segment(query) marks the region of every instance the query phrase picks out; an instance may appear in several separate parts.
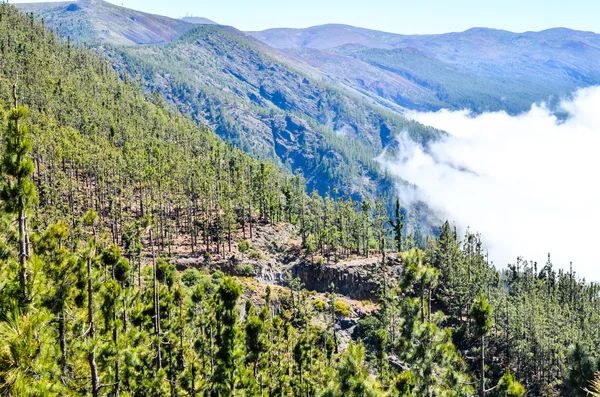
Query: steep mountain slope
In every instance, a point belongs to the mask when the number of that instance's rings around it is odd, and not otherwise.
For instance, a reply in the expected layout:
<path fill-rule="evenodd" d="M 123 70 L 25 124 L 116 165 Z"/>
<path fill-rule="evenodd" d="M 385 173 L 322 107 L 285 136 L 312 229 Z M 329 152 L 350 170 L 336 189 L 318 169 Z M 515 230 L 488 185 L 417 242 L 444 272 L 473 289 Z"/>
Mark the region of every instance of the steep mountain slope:
<path fill-rule="evenodd" d="M 438 35 L 400 35 L 341 25 L 326 25 L 303 29 L 274 29 L 250 34 L 276 48 L 285 48 L 300 60 L 312 64 L 339 81 L 351 81 L 354 86 L 400 104 L 415 108 L 425 106 L 431 109 L 442 107 L 456 108 L 469 107 L 478 111 L 493 110 L 505 110 L 515 113 L 525 110 L 534 102 L 568 94 L 577 88 L 600 83 L 600 66 L 597 62 L 600 56 L 600 34 L 564 29 L 553 29 L 540 32 L 515 33 L 491 29 L 475 28 L 463 32 Z M 380 93 L 377 85 L 394 87 L 394 79 L 383 75 L 376 85 L 363 84 L 371 75 L 364 70 L 364 63 L 408 80 L 433 94 L 435 99 L 423 97 L 401 89 L 392 88 Z M 314 51 L 299 50 L 309 48 Z"/>
<path fill-rule="evenodd" d="M 298 65 L 307 64 L 325 74 L 331 83 L 357 91 L 386 107 L 390 107 L 390 104 L 406 108 L 424 110 L 434 107 L 444 107 L 444 102 L 437 97 L 435 90 L 411 80 L 409 76 L 405 76 L 369 63 L 358 58 L 350 56 L 342 51 L 336 52 L 327 52 L 309 48 L 286 49 L 287 54 L 297 60 Z"/>
<path fill-rule="evenodd" d="M 440 134 L 436 130 L 408 121 L 395 113 L 386 111 L 342 90 L 335 88 L 288 65 L 282 55 L 261 43 L 232 28 L 205 26 L 199 26 L 168 46 L 121 47 L 107 46 L 103 49 L 111 62 L 123 75 L 139 78 L 146 89 L 159 92 L 184 113 L 190 115 L 197 121 L 211 126 L 222 137 L 249 152 L 265 157 L 278 159 L 289 169 L 302 173 L 311 187 L 324 193 L 351 195 L 357 198 L 375 198 L 381 192 L 388 194 L 392 181 L 383 175 L 374 159 L 396 134 L 406 131 L 418 142 L 425 144 Z"/>
<path fill-rule="evenodd" d="M 334 56 L 345 56 L 354 60 L 346 62 L 366 63 L 378 69 L 401 77 L 430 92 L 434 99 L 420 98 L 422 106 L 430 110 L 436 110 L 442 107 L 454 109 L 473 109 L 479 112 L 505 110 L 511 113 L 516 113 L 528 110 L 533 102 L 548 100 L 552 96 L 561 96 L 569 94 L 578 87 L 577 83 L 555 75 L 556 81 L 547 82 L 543 74 L 529 78 L 510 73 L 494 76 L 486 75 L 482 72 L 470 71 L 458 65 L 442 61 L 427 55 L 413 48 L 387 50 L 377 49 L 359 49 L 345 46 L 332 50 Z M 407 104 L 410 108 L 419 110 L 418 106 L 412 106 L 410 101 L 400 92 L 400 98 L 389 98 L 399 104 Z M 348 73 L 357 78 L 356 67 L 351 67 Z M 382 83 L 389 87 L 389 78 L 385 78 Z"/>
<path fill-rule="evenodd" d="M 25 12 L 33 12 L 37 19 L 42 18 L 52 26 L 56 28 L 61 35 L 68 36 L 73 40 L 91 45 L 105 43 L 110 43 L 127 45 L 140 44 L 165 44 L 179 37 L 185 32 L 193 27 L 194 23 L 141 12 L 117 6 L 101 0 L 78 0 L 74 2 L 46 3 L 26 3 L 17 5 L 19 9 Z"/>

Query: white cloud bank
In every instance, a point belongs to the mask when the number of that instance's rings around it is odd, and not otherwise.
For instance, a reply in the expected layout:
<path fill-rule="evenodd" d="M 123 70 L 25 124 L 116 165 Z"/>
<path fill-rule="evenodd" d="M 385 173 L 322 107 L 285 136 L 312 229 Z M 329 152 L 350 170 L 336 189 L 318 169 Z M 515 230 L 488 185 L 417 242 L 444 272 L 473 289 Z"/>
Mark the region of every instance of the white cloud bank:
<path fill-rule="evenodd" d="M 472 230 L 480 232 L 493 262 L 502 267 L 514 262 L 518 256 L 544 265 L 550 252 L 554 266 L 567 269 L 572 260 L 575 272 L 589 280 L 600 281 L 600 87 L 579 90 L 571 100 L 561 103 L 561 110 L 570 114 L 566 121 L 561 122 L 544 106 L 534 105 L 529 112 L 514 117 L 502 112 L 472 116 L 468 111 L 425 113 L 412 113 L 411 117 L 420 122 L 449 132 L 452 136 L 432 145 L 429 154 L 403 140 L 404 150 L 403 158 L 385 164 L 389 170 L 399 173 L 405 179 L 419 186 L 421 198 L 440 211 L 462 228 L 470 226 Z"/>

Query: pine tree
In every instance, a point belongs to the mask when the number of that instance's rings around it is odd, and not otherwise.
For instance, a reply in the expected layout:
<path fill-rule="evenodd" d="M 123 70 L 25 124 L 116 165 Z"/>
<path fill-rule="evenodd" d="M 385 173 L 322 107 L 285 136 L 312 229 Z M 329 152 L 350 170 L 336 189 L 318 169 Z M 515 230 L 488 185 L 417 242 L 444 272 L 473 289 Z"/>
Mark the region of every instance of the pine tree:
<path fill-rule="evenodd" d="M 69 254 L 68 250 L 64 246 L 64 241 L 68 235 L 68 229 L 64 221 L 49 227 L 37 243 L 37 250 L 40 254 L 42 259 L 46 261 L 49 265 L 46 273 L 49 280 L 47 297 L 43 300 L 44 304 L 55 317 L 58 330 L 58 340 L 61 354 L 59 359 L 62 375 L 66 377 L 68 363 L 67 340 L 67 310 L 69 305 L 68 300 L 77 281 L 76 276 L 77 263 L 75 258 Z"/>
<path fill-rule="evenodd" d="M 398 252 L 402 251 L 403 234 L 404 222 L 404 216 L 401 212 L 400 200 L 397 198 L 395 206 L 395 219 L 390 219 L 390 223 L 392 226 L 394 231 L 394 235 Z"/>
<path fill-rule="evenodd" d="M 485 338 L 490 332 L 492 325 L 492 308 L 485 297 L 486 296 L 480 295 L 473 304 L 471 311 L 471 316 L 474 322 L 474 334 L 481 340 L 480 351 L 480 363 L 479 396 L 484 397 L 487 391 L 485 387 Z"/>
<path fill-rule="evenodd" d="M 218 325 L 217 336 L 216 338 L 218 347 L 217 356 L 217 362 L 213 381 L 214 385 L 213 391 L 218 394 L 229 395 L 235 393 L 236 359 L 237 319 L 236 305 L 241 293 L 241 287 L 229 277 L 225 277 L 217 292 L 217 296 L 219 304 L 219 309 L 217 315 Z"/>
<path fill-rule="evenodd" d="M 8 122 L 3 132 L 2 171 L 4 178 L 4 183 L 0 192 L 0 197 L 4 204 L 5 211 L 17 217 L 19 235 L 18 241 L 19 281 L 22 303 L 30 302 L 27 263 L 30 257 L 30 246 L 27 213 L 36 199 L 35 187 L 30 178 L 34 171 L 34 165 L 30 155 L 32 145 L 29 135 L 29 129 L 20 122 L 28 116 L 27 108 L 18 106 L 16 89 L 14 85 L 13 91 L 15 106 L 8 114 Z"/>
<path fill-rule="evenodd" d="M 502 397 L 520 397 L 524 396 L 526 392 L 524 388 L 515 378 L 507 368 L 505 373 L 498 383 L 498 391 Z"/>

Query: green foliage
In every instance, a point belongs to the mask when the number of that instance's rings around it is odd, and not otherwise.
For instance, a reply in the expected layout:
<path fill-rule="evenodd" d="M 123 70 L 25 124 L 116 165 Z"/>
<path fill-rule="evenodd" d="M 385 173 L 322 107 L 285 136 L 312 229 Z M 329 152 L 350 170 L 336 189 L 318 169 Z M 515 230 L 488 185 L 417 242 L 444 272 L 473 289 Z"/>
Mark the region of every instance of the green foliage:
<path fill-rule="evenodd" d="M 524 396 L 526 392 L 524 387 L 518 382 L 508 369 L 507 369 L 505 374 L 500 380 L 498 384 L 498 390 L 502 396 L 509 397 L 520 397 Z"/>
<path fill-rule="evenodd" d="M 121 258 L 121 253 L 119 248 L 116 244 L 112 244 L 104 250 L 101 255 L 101 259 L 104 264 L 112 268 L 116 265 Z"/>
<path fill-rule="evenodd" d="M 277 229 L 282 222 L 295 224 L 307 255 L 319 254 L 321 267 L 346 258 L 386 254 L 392 246 L 386 224 L 390 221 L 383 198 L 373 203 L 307 193 L 302 179 L 279 171 L 273 164 L 253 159 L 218 140 L 214 134 L 169 111 L 157 97 L 148 102 L 138 90 L 120 81 L 106 63 L 87 51 L 60 45 L 53 34 L 7 5 L 0 5 L 0 49 L 3 53 L 0 86 L 0 110 L 11 103 L 13 76 L 18 74 L 20 99 L 30 108 L 30 117 L 6 126 L 5 134 L 31 129 L 31 149 L 4 141 L 27 154 L 19 162 L 3 147 L 2 179 L 7 187 L 0 219 L 0 394 L 10 395 L 101 395 L 146 396 L 181 395 L 279 395 L 380 396 L 472 396 L 479 360 L 472 360 L 474 351 L 487 352 L 482 378 L 508 395 L 540 395 L 553 388 L 565 395 L 582 395 L 598 369 L 599 287 L 568 272 L 555 272 L 550 261 L 542 268 L 521 260 L 500 273 L 487 262 L 480 238 L 467 231 L 462 242 L 448 222 L 424 252 L 416 248 L 402 254 L 403 272 L 393 274 L 384 262 L 375 269 L 382 286 L 376 313 L 359 321 L 354 336 L 365 343 L 342 347 L 336 315 L 347 316 L 351 308 L 332 293 L 330 305 L 312 303 L 316 312 L 321 306 L 328 315 L 315 315 L 301 280 L 289 278 L 289 290 L 269 289 L 263 297 L 252 296 L 255 285 L 243 278 L 244 286 L 220 270 L 208 275 L 194 270 L 178 273 L 176 249 L 213 269 L 229 259 L 235 241 L 251 241 L 258 225 Z M 18 171 L 39 193 L 39 201 L 19 198 L 25 191 L 14 169 L 35 162 L 35 174 L 28 165 Z"/>
<path fill-rule="evenodd" d="M 131 274 L 131 268 L 130 263 L 126 259 L 122 258 L 114 265 L 113 274 L 114 272 L 114 278 L 122 285 L 130 280 Z"/>
<path fill-rule="evenodd" d="M 192 287 L 196 285 L 200 282 L 202 276 L 199 270 L 198 270 L 194 268 L 189 268 L 191 269 L 186 269 L 182 274 L 181 279 L 184 285 L 188 287 Z"/>
<path fill-rule="evenodd" d="M 376 343 L 377 334 L 376 336 L 377 331 L 381 329 L 383 324 L 379 319 L 374 316 L 369 316 L 359 320 L 357 325 L 354 331 L 352 336 L 356 339 L 361 341 L 366 346 L 373 349 Z"/>
<path fill-rule="evenodd" d="M 394 382 L 394 386 L 397 397 L 412 397 L 414 389 L 415 389 L 416 383 L 415 377 L 411 371 L 405 370 L 400 373 Z"/>
<path fill-rule="evenodd" d="M 574 395 L 583 397 L 587 395 L 586 388 L 594 378 L 596 372 L 600 369 L 592 359 L 588 350 L 580 343 L 576 343 L 569 351 L 569 370 L 567 378 L 567 385 Z"/>
<path fill-rule="evenodd" d="M 156 276 L 158 281 L 166 285 L 170 288 L 174 285 L 177 273 L 174 265 L 173 265 L 166 261 L 162 259 L 158 261 L 157 268 Z"/>
<path fill-rule="evenodd" d="M 22 314 L 16 304 L 11 308 L 5 308 L 0 323 L 0 336 L 2 343 L 0 350 L 0 388 L 6 395 L 58 395 L 62 388 L 60 384 L 52 381 L 51 377 L 53 368 L 48 366 L 48 351 L 41 350 L 44 341 L 39 338 L 39 331 L 43 329 L 47 320 L 40 314 Z M 44 337 L 48 337 L 48 333 L 44 333 Z"/>
<path fill-rule="evenodd" d="M 2 174 L 6 177 L 0 191 L 0 197 L 3 201 L 6 212 L 16 214 L 32 205 L 36 201 L 35 187 L 30 177 L 34 171 L 34 165 L 29 155 L 32 148 L 32 142 L 30 138 L 29 128 L 23 124 L 23 120 L 28 117 L 28 110 L 24 107 L 18 107 L 11 110 L 8 115 L 8 122 L 3 132 Z"/>
<path fill-rule="evenodd" d="M 251 247 L 250 243 L 246 240 L 242 240 L 242 241 L 238 243 L 238 250 L 243 254 L 247 252 Z"/>
<path fill-rule="evenodd" d="M 475 332 L 479 337 L 488 335 L 492 327 L 492 308 L 491 306 L 483 294 L 478 296 L 471 307 L 471 316 L 474 321 L 474 326 Z"/>
<path fill-rule="evenodd" d="M 252 250 L 249 255 L 249 258 L 252 259 L 256 260 L 264 258 L 263 257 L 263 256 L 260 252 L 256 250 Z"/>
<path fill-rule="evenodd" d="M 239 272 L 241 275 L 249 277 L 254 275 L 254 268 L 252 265 L 248 264 L 244 265 L 240 265 L 239 268 Z"/>
<path fill-rule="evenodd" d="M 346 317 L 350 314 L 351 310 L 350 306 L 345 302 L 341 300 L 335 300 L 335 305 L 334 310 L 335 314 L 342 317 Z"/>
<path fill-rule="evenodd" d="M 585 389 L 589 396 L 594 397 L 599 397 L 600 395 L 600 372 L 596 372 L 595 378 L 591 380 L 588 388 Z"/>
<path fill-rule="evenodd" d="M 317 312 L 322 313 L 326 311 L 327 309 L 327 303 L 324 301 L 320 299 L 316 299 L 312 302 L 313 306 L 313 307 Z"/>
<path fill-rule="evenodd" d="M 363 364 L 364 356 L 364 347 L 361 345 L 350 344 L 346 352 L 342 357 L 338 366 L 339 386 L 333 395 L 335 396 L 364 397 L 374 397 L 380 395 L 370 382 L 368 378 L 368 374 Z"/>

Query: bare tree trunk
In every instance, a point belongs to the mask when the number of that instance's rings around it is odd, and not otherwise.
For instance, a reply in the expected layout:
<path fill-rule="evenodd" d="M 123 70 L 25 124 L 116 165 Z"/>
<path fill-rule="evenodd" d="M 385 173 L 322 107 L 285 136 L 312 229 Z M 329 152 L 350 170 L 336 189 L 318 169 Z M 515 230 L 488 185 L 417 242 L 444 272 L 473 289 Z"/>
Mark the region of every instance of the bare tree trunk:
<path fill-rule="evenodd" d="M 28 302 L 29 296 L 27 289 L 27 280 L 28 278 L 26 266 L 27 256 L 27 249 L 25 227 L 25 219 L 24 210 L 25 209 L 20 209 L 18 213 L 19 233 L 19 265 L 20 263 L 19 277 L 20 287 L 23 299 L 24 302 Z M 22 199 L 19 199 L 20 204 L 22 204 Z M 20 205 L 21 208 L 24 206 Z"/>
<path fill-rule="evenodd" d="M 249 207 L 248 210 L 249 228 L 249 235 L 251 242 L 253 238 L 253 230 L 252 223 L 253 225 L 252 212 L 252 202 L 250 197 Z"/>
<path fill-rule="evenodd" d="M 421 322 L 424 323 L 425 321 L 425 305 L 424 290 L 421 294 L 421 309 L 420 307 L 421 315 Z"/>
<path fill-rule="evenodd" d="M 67 350 L 66 343 L 65 320 L 65 315 L 64 308 L 61 312 L 59 319 L 59 341 L 61 353 L 61 370 L 63 375 L 66 374 L 67 366 Z"/>
<path fill-rule="evenodd" d="M 154 309 L 154 331 L 157 341 L 161 340 L 160 339 L 160 305 L 158 292 L 157 277 L 157 269 L 155 253 L 153 241 L 153 232 L 150 228 L 149 235 L 152 255 L 153 277 L 153 287 Z M 157 368 L 160 369 L 162 368 L 161 349 L 160 343 L 161 342 L 157 342 L 157 347 L 156 358 Z"/>
<path fill-rule="evenodd" d="M 123 314 L 122 318 L 123 322 L 123 333 L 126 334 L 128 329 L 127 309 L 127 300 L 125 296 L 123 298 Z"/>
<path fill-rule="evenodd" d="M 89 334 L 92 339 L 95 337 L 95 324 L 94 320 L 93 299 L 93 293 L 92 270 L 92 259 L 90 254 L 87 259 L 88 287 L 87 285 L 88 299 L 88 316 Z"/>
<path fill-rule="evenodd" d="M 97 365 L 95 358 L 95 351 L 92 349 L 88 355 L 88 360 L 90 367 L 91 372 L 92 392 L 92 397 L 99 397 L 100 388 Z"/>
<path fill-rule="evenodd" d="M 93 304 L 93 294 L 92 271 L 92 258 L 93 254 L 90 252 L 87 259 L 88 287 L 88 313 L 89 337 L 93 340 L 95 337 L 95 328 Z M 97 365 L 95 358 L 95 351 L 93 346 L 88 355 L 88 361 L 90 366 L 92 387 L 92 397 L 99 397 L 100 387 Z"/>
<path fill-rule="evenodd" d="M 191 382 L 191 395 L 192 397 L 196 397 L 196 392 L 195 379 L 196 373 L 195 369 L 195 365 L 192 361 L 191 373 L 192 377 Z"/>
<path fill-rule="evenodd" d="M 138 286 L 142 291 L 142 278 L 141 267 L 142 269 L 141 262 L 141 258 L 139 255 L 137 259 L 138 263 Z"/>
<path fill-rule="evenodd" d="M 120 385 L 121 381 L 120 374 L 120 366 L 118 354 L 119 349 L 118 348 L 118 332 L 117 325 L 116 320 L 117 322 L 116 303 L 115 306 L 113 316 L 113 341 L 115 348 L 117 352 L 117 356 L 115 362 L 115 374 L 114 395 L 119 396 Z"/>
<path fill-rule="evenodd" d="M 210 326 L 210 358 L 211 370 L 211 374 L 214 373 L 214 346 L 213 331 L 213 327 L 211 323 Z"/>
<path fill-rule="evenodd" d="M 480 397 L 484 397 L 485 395 L 485 341 L 485 336 L 482 336 L 481 343 L 482 341 L 481 348 L 481 352 L 480 373 L 480 389 L 479 391 Z"/>
<path fill-rule="evenodd" d="M 182 369 L 185 370 L 186 366 L 184 351 L 184 333 L 183 312 L 183 298 L 181 298 L 179 303 L 179 307 L 180 329 L 180 364 Z"/>

